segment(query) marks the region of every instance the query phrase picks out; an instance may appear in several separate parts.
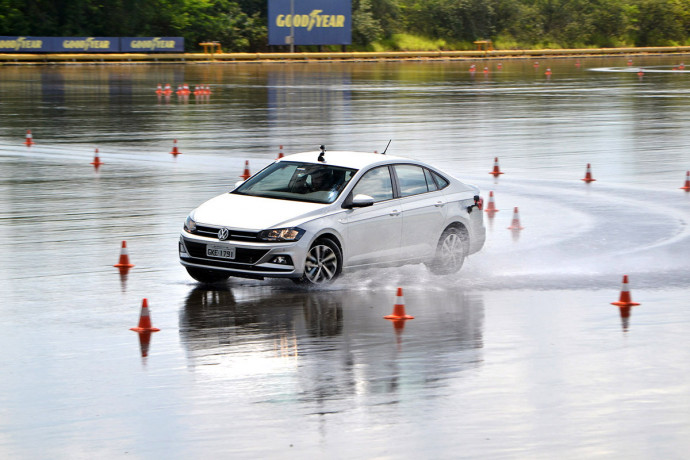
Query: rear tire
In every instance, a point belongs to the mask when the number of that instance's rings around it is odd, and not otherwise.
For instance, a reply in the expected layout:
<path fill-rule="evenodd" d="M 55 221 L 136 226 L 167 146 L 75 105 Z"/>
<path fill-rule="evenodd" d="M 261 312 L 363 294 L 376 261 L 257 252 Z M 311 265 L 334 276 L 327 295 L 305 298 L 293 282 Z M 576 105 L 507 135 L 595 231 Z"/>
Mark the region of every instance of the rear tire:
<path fill-rule="evenodd" d="M 431 272 L 437 275 L 445 275 L 455 273 L 461 269 L 468 251 L 468 235 L 457 227 L 448 227 L 442 234 L 439 240 L 434 259 L 427 265 Z"/>
<path fill-rule="evenodd" d="M 295 282 L 309 286 L 316 286 L 329 284 L 339 276 L 342 270 L 342 253 L 337 244 L 330 239 L 326 238 L 322 238 L 313 243 L 307 254 L 305 261 L 304 273 L 302 277 L 294 280 Z"/>
<path fill-rule="evenodd" d="M 190 276 L 197 281 L 206 284 L 210 284 L 219 282 L 224 281 L 228 279 L 229 275 L 222 271 L 208 269 L 204 269 L 193 267 L 185 267 Z"/>

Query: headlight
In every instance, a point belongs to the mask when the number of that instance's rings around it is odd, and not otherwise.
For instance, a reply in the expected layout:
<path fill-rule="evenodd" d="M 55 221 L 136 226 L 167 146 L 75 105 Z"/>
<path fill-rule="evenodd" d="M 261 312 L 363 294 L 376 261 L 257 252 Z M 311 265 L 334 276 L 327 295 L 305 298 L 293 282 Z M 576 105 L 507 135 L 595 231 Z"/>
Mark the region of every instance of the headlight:
<path fill-rule="evenodd" d="M 291 228 L 285 228 L 266 230 L 260 232 L 258 236 L 261 239 L 265 241 L 284 242 L 289 242 L 298 241 L 302 236 L 305 232 L 305 230 L 295 227 Z"/>
<path fill-rule="evenodd" d="M 192 219 L 191 214 L 186 218 L 186 219 L 184 223 L 184 230 L 188 232 L 189 233 L 194 233 L 196 229 L 196 222 Z"/>

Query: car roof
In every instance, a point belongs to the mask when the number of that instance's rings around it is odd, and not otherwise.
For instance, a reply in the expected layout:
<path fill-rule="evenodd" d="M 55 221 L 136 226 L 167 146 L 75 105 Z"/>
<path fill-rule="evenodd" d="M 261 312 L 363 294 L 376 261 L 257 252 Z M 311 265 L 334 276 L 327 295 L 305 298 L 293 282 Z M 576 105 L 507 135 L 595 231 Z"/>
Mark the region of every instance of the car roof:
<path fill-rule="evenodd" d="M 312 151 L 308 152 L 303 152 L 285 156 L 278 161 L 302 162 L 306 163 L 325 164 L 349 168 L 360 169 L 379 164 L 402 163 L 408 163 L 423 164 L 415 160 L 391 155 L 365 152 L 345 151 L 326 151 L 324 157 L 326 162 L 319 162 L 318 158 L 321 152 L 319 151 Z"/>

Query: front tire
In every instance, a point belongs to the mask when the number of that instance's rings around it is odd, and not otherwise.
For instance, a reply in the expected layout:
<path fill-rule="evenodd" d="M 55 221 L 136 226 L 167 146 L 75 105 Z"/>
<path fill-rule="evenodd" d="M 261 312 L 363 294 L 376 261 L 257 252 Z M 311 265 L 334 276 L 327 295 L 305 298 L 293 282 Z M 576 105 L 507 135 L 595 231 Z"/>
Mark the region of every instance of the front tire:
<path fill-rule="evenodd" d="M 432 262 L 427 265 L 431 272 L 438 275 L 445 275 L 455 273 L 461 269 L 468 251 L 468 238 L 466 234 L 457 227 L 448 227 L 442 234 L 437 245 L 436 254 Z"/>
<path fill-rule="evenodd" d="M 323 238 L 316 241 L 311 247 L 308 252 L 305 260 L 304 273 L 302 277 L 295 280 L 298 283 L 313 286 L 325 285 L 330 283 L 336 279 L 340 274 L 342 270 L 342 253 L 337 244 L 330 239 Z"/>
<path fill-rule="evenodd" d="M 206 284 L 210 284 L 219 282 L 224 281 L 228 279 L 229 275 L 222 271 L 207 269 L 203 269 L 195 267 L 185 267 L 190 276 L 197 281 Z"/>

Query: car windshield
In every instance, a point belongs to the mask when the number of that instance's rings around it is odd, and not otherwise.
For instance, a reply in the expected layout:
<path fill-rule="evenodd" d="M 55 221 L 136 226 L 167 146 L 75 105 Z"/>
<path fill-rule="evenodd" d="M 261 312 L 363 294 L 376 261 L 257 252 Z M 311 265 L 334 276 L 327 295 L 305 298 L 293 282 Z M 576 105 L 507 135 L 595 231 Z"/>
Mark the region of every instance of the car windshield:
<path fill-rule="evenodd" d="M 231 193 L 260 197 L 319 203 L 333 203 L 358 170 L 333 166 L 325 164 L 301 163 L 281 161 L 272 164 L 239 186 Z"/>

